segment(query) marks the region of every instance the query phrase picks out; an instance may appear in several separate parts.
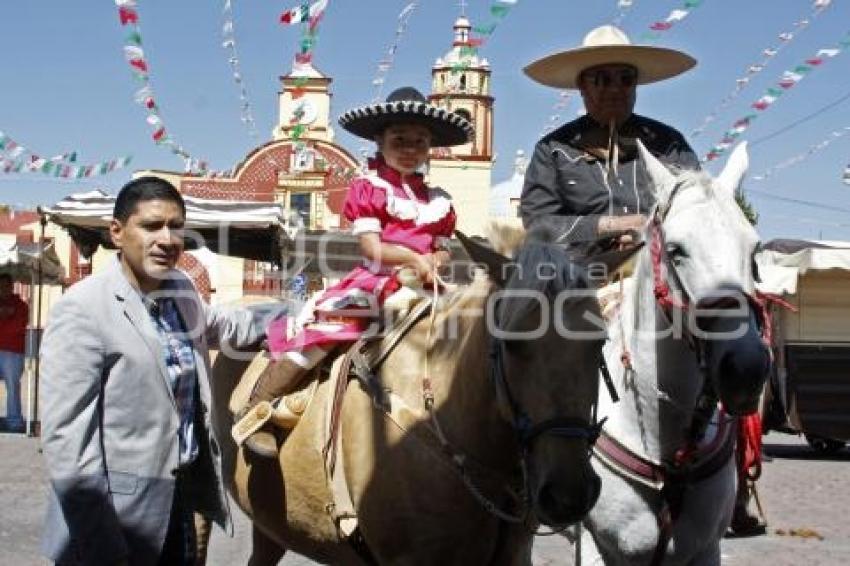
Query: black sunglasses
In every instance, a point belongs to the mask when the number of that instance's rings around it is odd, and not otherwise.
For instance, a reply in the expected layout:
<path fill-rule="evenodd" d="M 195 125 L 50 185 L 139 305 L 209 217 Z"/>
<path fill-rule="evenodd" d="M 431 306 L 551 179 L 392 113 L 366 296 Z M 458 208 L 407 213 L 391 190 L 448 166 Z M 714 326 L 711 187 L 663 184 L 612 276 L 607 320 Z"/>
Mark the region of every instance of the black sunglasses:
<path fill-rule="evenodd" d="M 637 81 L 637 71 L 630 69 L 624 69 L 614 72 L 599 69 L 601 70 L 590 71 L 583 74 L 583 78 L 598 88 L 606 87 L 610 87 L 615 84 L 620 87 L 625 88 L 630 88 L 636 85 Z"/>

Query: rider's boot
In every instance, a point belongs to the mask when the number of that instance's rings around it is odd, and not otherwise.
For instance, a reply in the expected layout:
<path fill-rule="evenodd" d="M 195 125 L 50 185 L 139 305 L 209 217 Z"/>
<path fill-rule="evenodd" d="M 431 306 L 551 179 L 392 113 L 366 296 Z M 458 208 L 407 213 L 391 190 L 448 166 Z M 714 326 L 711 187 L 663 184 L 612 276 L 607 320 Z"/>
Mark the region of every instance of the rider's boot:
<path fill-rule="evenodd" d="M 244 418 L 261 402 L 270 402 L 295 390 L 309 371 L 286 357 L 277 361 L 271 362 L 261 375 L 256 383 L 245 408 L 236 415 L 236 424 L 234 429 L 238 430 Z M 279 450 L 278 441 L 273 425 L 266 420 L 263 425 L 244 439 L 244 446 L 256 455 L 266 458 L 276 458 Z"/>

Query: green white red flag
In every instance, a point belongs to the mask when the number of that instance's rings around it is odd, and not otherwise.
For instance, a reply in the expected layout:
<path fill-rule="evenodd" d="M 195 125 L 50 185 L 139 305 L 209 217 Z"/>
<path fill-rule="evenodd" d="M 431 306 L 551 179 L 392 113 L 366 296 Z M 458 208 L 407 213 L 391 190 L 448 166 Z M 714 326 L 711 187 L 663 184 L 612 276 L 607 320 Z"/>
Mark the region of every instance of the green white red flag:
<path fill-rule="evenodd" d="M 305 1 L 300 5 L 285 12 L 280 16 L 280 23 L 287 25 L 295 24 L 315 18 L 325 10 L 329 0 L 319 0 L 311 4 Z"/>

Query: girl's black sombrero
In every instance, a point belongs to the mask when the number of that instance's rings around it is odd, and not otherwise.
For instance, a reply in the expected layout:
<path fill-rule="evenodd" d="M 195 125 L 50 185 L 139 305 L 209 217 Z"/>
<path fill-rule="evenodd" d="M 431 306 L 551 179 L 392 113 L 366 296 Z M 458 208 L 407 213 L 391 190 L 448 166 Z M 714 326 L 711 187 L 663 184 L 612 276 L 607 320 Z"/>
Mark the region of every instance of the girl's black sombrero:
<path fill-rule="evenodd" d="M 339 124 L 349 132 L 359 137 L 372 140 L 391 124 L 406 123 L 420 124 L 428 128 L 432 135 L 431 147 L 440 147 L 460 145 L 470 141 L 474 130 L 472 124 L 461 115 L 430 104 L 419 91 L 411 87 L 402 87 L 390 93 L 385 102 L 368 105 L 350 110 L 339 118 Z"/>

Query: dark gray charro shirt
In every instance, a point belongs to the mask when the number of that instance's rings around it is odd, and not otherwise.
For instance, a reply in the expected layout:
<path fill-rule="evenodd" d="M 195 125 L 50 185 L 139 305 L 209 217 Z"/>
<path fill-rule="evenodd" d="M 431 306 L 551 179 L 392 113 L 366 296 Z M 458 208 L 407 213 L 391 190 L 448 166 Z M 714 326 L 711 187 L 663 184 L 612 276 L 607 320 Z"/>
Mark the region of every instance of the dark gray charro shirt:
<path fill-rule="evenodd" d="M 541 222 L 553 227 L 565 242 L 596 239 L 599 217 L 603 215 L 648 214 L 654 201 L 648 186 L 649 178 L 637 155 L 636 138 L 640 140 L 663 163 L 689 169 L 699 169 L 699 159 L 678 131 L 660 122 L 634 114 L 619 128 L 619 157 L 615 175 L 609 174 L 607 160 L 595 154 L 591 148 L 607 146 L 608 130 L 586 115 L 565 125 L 540 140 L 527 170 L 520 205 L 520 214 L 527 229 Z"/>

